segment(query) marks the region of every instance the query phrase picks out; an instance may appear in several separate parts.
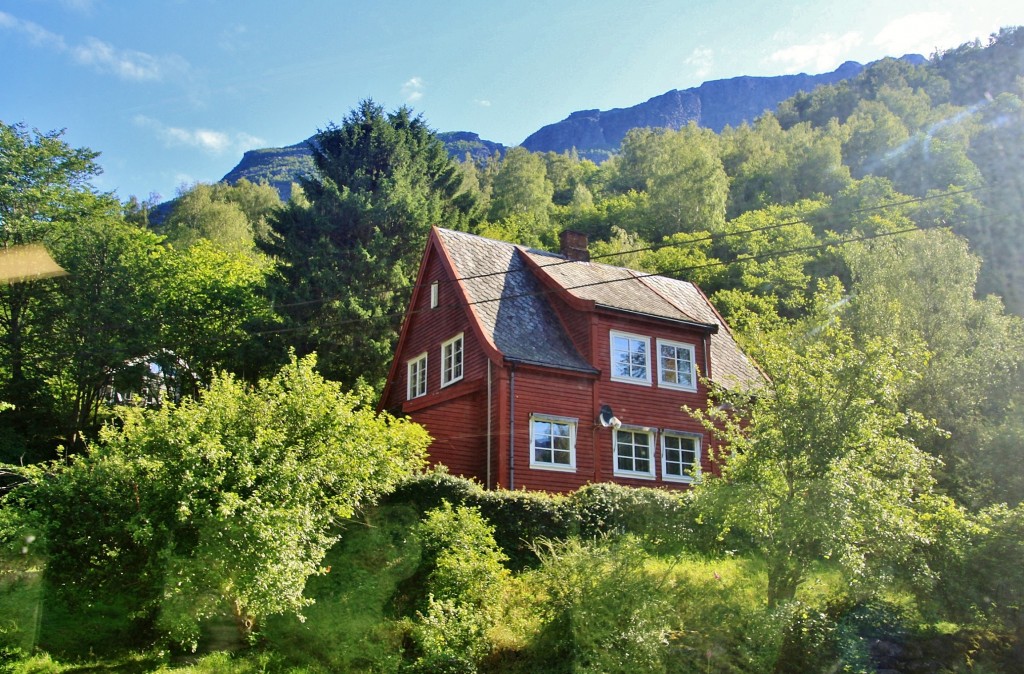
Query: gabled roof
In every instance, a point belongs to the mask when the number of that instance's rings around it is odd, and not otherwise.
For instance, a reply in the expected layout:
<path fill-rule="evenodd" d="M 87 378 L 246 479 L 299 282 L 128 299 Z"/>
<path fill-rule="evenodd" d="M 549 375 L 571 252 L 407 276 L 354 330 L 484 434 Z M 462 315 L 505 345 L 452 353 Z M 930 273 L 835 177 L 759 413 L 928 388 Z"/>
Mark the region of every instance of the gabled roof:
<path fill-rule="evenodd" d="M 740 349 L 727 325 L 702 292 L 692 283 L 598 263 L 570 260 L 564 256 L 441 228 L 434 228 L 485 335 L 507 359 L 589 372 L 595 371 L 574 347 L 549 300 L 550 295 L 556 292 L 580 302 L 615 311 L 624 311 L 650 318 L 686 323 L 709 332 L 713 382 L 729 388 L 752 386 L 764 380 L 762 375 Z"/>
<path fill-rule="evenodd" d="M 464 289 L 471 308 L 477 317 L 484 334 L 507 359 L 591 373 L 597 372 L 580 354 L 566 334 L 539 281 L 527 268 L 517 246 L 465 233 L 438 228 L 436 232 L 453 266 L 457 278 Z"/>

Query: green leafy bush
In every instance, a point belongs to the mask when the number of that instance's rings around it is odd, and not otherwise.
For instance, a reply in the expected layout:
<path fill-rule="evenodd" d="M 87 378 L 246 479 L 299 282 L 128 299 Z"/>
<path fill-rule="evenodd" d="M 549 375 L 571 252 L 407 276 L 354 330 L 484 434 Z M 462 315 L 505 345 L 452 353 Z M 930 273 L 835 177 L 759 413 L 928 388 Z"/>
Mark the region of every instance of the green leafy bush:
<path fill-rule="evenodd" d="M 610 483 L 589 484 L 570 495 L 567 505 L 571 517 L 576 520 L 579 533 L 583 537 L 593 539 L 608 534 L 631 534 L 640 538 L 661 552 L 679 549 L 690 535 L 684 504 L 678 494 L 656 489 L 627 487 Z"/>
<path fill-rule="evenodd" d="M 503 565 L 507 558 L 494 540 L 493 529 L 476 509 L 463 506 L 455 508 L 444 502 L 441 507 L 429 512 L 417 529 L 423 548 L 420 575 L 426 575 L 426 604 L 413 621 L 411 633 L 419 651 L 417 666 L 425 667 L 429 664 L 448 671 L 472 671 L 476 669 L 457 669 L 480 661 L 489 650 L 488 631 L 496 622 L 501 610 L 501 592 L 510 575 Z"/>
<path fill-rule="evenodd" d="M 664 659 L 670 622 L 669 605 L 666 600 L 667 574 L 653 572 L 647 567 L 650 558 L 636 538 L 627 536 L 586 541 L 574 538 L 562 543 L 550 543 L 539 551 L 543 566 L 536 572 L 536 580 L 545 591 L 539 610 L 543 626 L 534 644 L 535 653 L 546 662 L 557 662 L 571 672 L 603 674 L 665 671 Z"/>

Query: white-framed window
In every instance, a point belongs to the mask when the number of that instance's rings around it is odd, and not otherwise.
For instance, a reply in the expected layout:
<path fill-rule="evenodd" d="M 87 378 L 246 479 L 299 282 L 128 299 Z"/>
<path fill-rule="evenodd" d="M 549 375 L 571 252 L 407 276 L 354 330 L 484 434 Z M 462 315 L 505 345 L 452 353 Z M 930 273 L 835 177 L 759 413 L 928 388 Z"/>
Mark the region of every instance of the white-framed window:
<path fill-rule="evenodd" d="M 430 308 L 436 308 L 439 303 L 439 285 L 438 281 L 432 281 L 430 288 Z"/>
<path fill-rule="evenodd" d="M 413 399 L 427 394 L 427 353 L 423 353 L 407 362 L 407 399 Z"/>
<path fill-rule="evenodd" d="M 613 434 L 614 456 L 614 475 L 619 476 L 649 478 L 655 478 L 653 433 L 650 429 L 631 427 L 622 427 L 615 430 Z"/>
<path fill-rule="evenodd" d="M 661 386 L 692 391 L 696 390 L 695 357 L 695 350 L 693 345 L 667 340 L 657 339 L 658 359 L 658 382 Z"/>
<path fill-rule="evenodd" d="M 575 470 L 575 452 L 577 419 L 538 414 L 533 414 L 531 418 L 530 434 L 531 444 L 530 467 L 534 468 L 571 471 Z"/>
<path fill-rule="evenodd" d="M 651 385 L 650 337 L 615 331 L 610 331 L 611 370 L 610 375 L 612 380 Z"/>
<path fill-rule="evenodd" d="M 668 481 L 691 482 L 698 475 L 700 468 L 701 446 L 701 436 L 697 434 L 672 431 L 664 431 L 661 436 L 662 462 L 662 475 L 664 480 Z"/>
<path fill-rule="evenodd" d="M 451 339 L 441 344 L 441 387 L 446 386 L 462 379 L 463 375 L 463 368 L 464 346 L 463 333 L 461 333 Z"/>

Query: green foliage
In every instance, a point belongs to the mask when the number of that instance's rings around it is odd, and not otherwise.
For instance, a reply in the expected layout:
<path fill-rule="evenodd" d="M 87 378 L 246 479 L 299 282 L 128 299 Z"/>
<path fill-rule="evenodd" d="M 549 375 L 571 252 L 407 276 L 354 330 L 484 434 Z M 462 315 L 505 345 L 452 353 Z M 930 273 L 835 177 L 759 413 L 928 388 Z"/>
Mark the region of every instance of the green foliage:
<path fill-rule="evenodd" d="M 579 535 L 585 539 L 596 540 L 609 535 L 631 535 L 662 552 L 676 550 L 688 541 L 691 533 L 687 521 L 684 505 L 678 494 L 657 489 L 633 488 L 608 483 L 588 484 L 570 495 L 567 501 L 567 508 L 577 523 Z"/>
<path fill-rule="evenodd" d="M 1020 382 L 1024 359 L 1024 324 L 1019 318 L 1006 315 L 996 298 L 975 299 L 975 286 L 981 262 L 969 252 L 966 241 L 949 232 L 935 231 L 847 246 L 842 253 L 852 272 L 854 297 L 846 309 L 848 323 L 861 340 L 889 336 L 907 348 L 921 342 L 931 355 L 919 378 L 902 392 L 901 401 L 906 406 L 927 412 L 947 434 L 917 434 L 919 445 L 946 462 L 939 481 L 959 502 L 978 508 L 997 502 L 1020 503 L 1024 498 L 1024 483 L 1019 471 L 1008 470 L 1021 446 L 1017 440 L 1023 432 L 1019 411 L 1024 402 Z"/>
<path fill-rule="evenodd" d="M 534 647 L 543 650 L 547 662 L 558 663 L 557 671 L 615 673 L 664 671 L 665 639 L 669 620 L 668 607 L 665 597 L 667 574 L 650 572 L 647 567 L 648 558 L 639 543 L 629 537 L 585 542 L 573 538 L 563 543 L 549 543 L 538 551 L 543 563 L 534 580 L 543 590 L 541 604 L 542 628 Z"/>
<path fill-rule="evenodd" d="M 494 540 L 493 529 L 476 510 L 464 507 L 453 508 L 446 502 L 442 507 L 428 512 L 417 531 L 423 546 L 421 574 L 426 573 L 426 604 L 413 621 L 412 634 L 420 653 L 415 666 L 425 671 L 435 671 L 438 665 L 446 662 L 448 667 L 459 664 L 461 671 L 475 671 L 471 665 L 482 660 L 489 648 L 488 633 L 501 614 L 501 593 L 510 576 L 502 564 L 507 559 Z"/>
<path fill-rule="evenodd" d="M 554 187 L 547 177 L 545 162 L 541 155 L 535 154 L 521 147 L 515 147 L 510 149 L 497 167 L 492 183 L 493 195 L 491 201 L 489 217 L 493 221 L 499 221 L 513 215 L 527 215 L 540 227 L 546 226 L 548 219 L 548 210 L 551 205 Z"/>
<path fill-rule="evenodd" d="M 243 178 L 233 185 L 222 183 L 210 185 L 197 183 L 180 194 L 162 228 L 171 243 L 180 248 L 189 248 L 200 240 L 210 241 L 219 249 L 232 253 L 243 253 L 256 258 L 255 244 L 256 240 L 266 240 L 269 235 L 268 219 L 275 210 L 281 207 L 281 201 L 276 190 L 266 183 L 254 184 Z"/>
<path fill-rule="evenodd" d="M 707 475 L 693 491 L 693 506 L 701 518 L 724 535 L 736 528 L 768 562 L 767 600 L 770 607 L 792 600 L 812 561 L 833 559 L 845 569 L 851 583 L 880 583 L 890 576 L 893 568 L 907 567 L 911 549 L 932 542 L 934 535 L 927 526 L 926 513 L 945 504 L 933 495 L 932 461 L 908 436 L 913 427 L 924 428 L 923 419 L 899 407 L 900 393 L 916 379 L 923 362 L 920 352 L 879 337 L 858 346 L 834 316 L 822 316 L 805 332 L 795 336 L 762 334 L 751 344 L 752 354 L 769 378 L 756 393 L 725 395 L 741 416 L 734 416 L 720 407 L 694 411 L 730 450 L 719 475 Z"/>
<path fill-rule="evenodd" d="M 718 231 L 724 223 L 728 186 L 728 179 L 719 155 L 718 142 L 714 132 L 691 125 L 678 131 L 643 129 L 634 129 L 628 133 L 622 143 L 618 182 L 623 190 L 645 190 L 650 198 L 645 226 L 638 233 L 653 241 L 678 232 Z"/>
<path fill-rule="evenodd" d="M 318 573 L 325 552 L 337 539 L 335 524 L 388 490 L 401 477 L 419 465 L 428 437 L 418 426 L 374 414 L 363 395 L 349 394 L 314 373 L 314 360 L 293 361 L 276 376 L 250 390 L 228 375 L 217 376 L 199 402 L 187 401 L 158 410 L 122 409 L 119 426 L 106 428 L 93 452 L 67 465 L 23 471 L 31 479 L 8 496 L 39 520 L 51 563 L 47 569 L 53 583 L 86 600 L 111 585 L 137 582 L 139 601 L 160 606 L 159 624 L 176 641 L 194 644 L 201 620 L 230 610 L 247 633 L 258 619 L 274 613 L 297 612 L 310 602 L 302 593 L 308 576 Z"/>
<path fill-rule="evenodd" d="M 163 322 L 162 346 L 181 359 L 190 368 L 180 376 L 182 392 L 192 394 L 216 371 L 225 370 L 235 373 L 250 381 L 269 374 L 269 369 L 279 365 L 254 333 L 262 329 L 271 329 L 280 322 L 272 310 L 265 293 L 271 271 L 268 261 L 255 262 L 249 253 L 224 251 L 207 241 L 200 241 L 183 251 L 172 251 L 165 254 L 166 275 L 160 288 L 159 305 Z"/>
<path fill-rule="evenodd" d="M 43 133 L 36 130 L 29 132 L 20 124 L 9 125 L 0 121 L 0 247 L 51 241 L 57 231 L 82 224 L 107 223 L 120 212 L 119 204 L 108 196 L 95 193 L 89 181 L 101 171 L 94 161 L 98 153 L 85 148 L 72 148 L 62 140 L 63 131 Z M 36 280 L 21 283 L 0 285 L 0 399 L 16 406 L 17 412 L 0 419 L 12 444 L 28 447 L 30 454 L 44 449 L 52 451 L 52 429 L 67 426 L 57 419 L 47 398 L 46 379 L 52 372 L 47 369 L 45 350 L 55 346 L 49 339 L 51 333 L 40 323 L 39 312 L 50 306 L 53 280 Z"/>
<path fill-rule="evenodd" d="M 423 119 L 405 108 L 387 114 L 371 101 L 363 101 L 339 126 L 331 125 L 318 133 L 311 143 L 317 174 L 301 182 L 306 202 L 293 200 L 271 219 L 272 240 L 259 246 L 280 262 L 280 275 L 271 293 L 290 321 L 288 341 L 301 354 L 317 351 L 322 372 L 351 386 L 361 377 L 375 386 L 383 382 L 429 228 L 440 223 L 456 228 L 466 228 L 473 205 L 471 195 L 460 195 L 462 180 L 457 167 Z"/>

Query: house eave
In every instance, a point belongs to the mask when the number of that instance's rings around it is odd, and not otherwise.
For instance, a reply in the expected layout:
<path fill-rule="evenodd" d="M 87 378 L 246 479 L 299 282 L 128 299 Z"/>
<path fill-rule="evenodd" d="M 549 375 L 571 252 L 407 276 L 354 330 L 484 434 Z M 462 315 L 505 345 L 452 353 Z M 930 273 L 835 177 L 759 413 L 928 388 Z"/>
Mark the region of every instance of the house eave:
<path fill-rule="evenodd" d="M 503 362 L 507 364 L 524 365 L 537 368 L 548 369 L 554 369 L 562 371 L 566 371 L 588 376 L 596 377 L 600 374 L 600 370 L 590 367 L 585 368 L 534 360 L 517 357 L 504 356 Z"/>
<path fill-rule="evenodd" d="M 683 319 L 679 319 L 640 312 L 602 304 L 596 304 L 596 308 L 615 313 L 619 313 L 650 320 L 668 322 L 677 325 L 683 326 L 710 334 L 717 334 L 720 327 L 717 323 L 704 323 L 696 321 L 690 321 Z"/>

